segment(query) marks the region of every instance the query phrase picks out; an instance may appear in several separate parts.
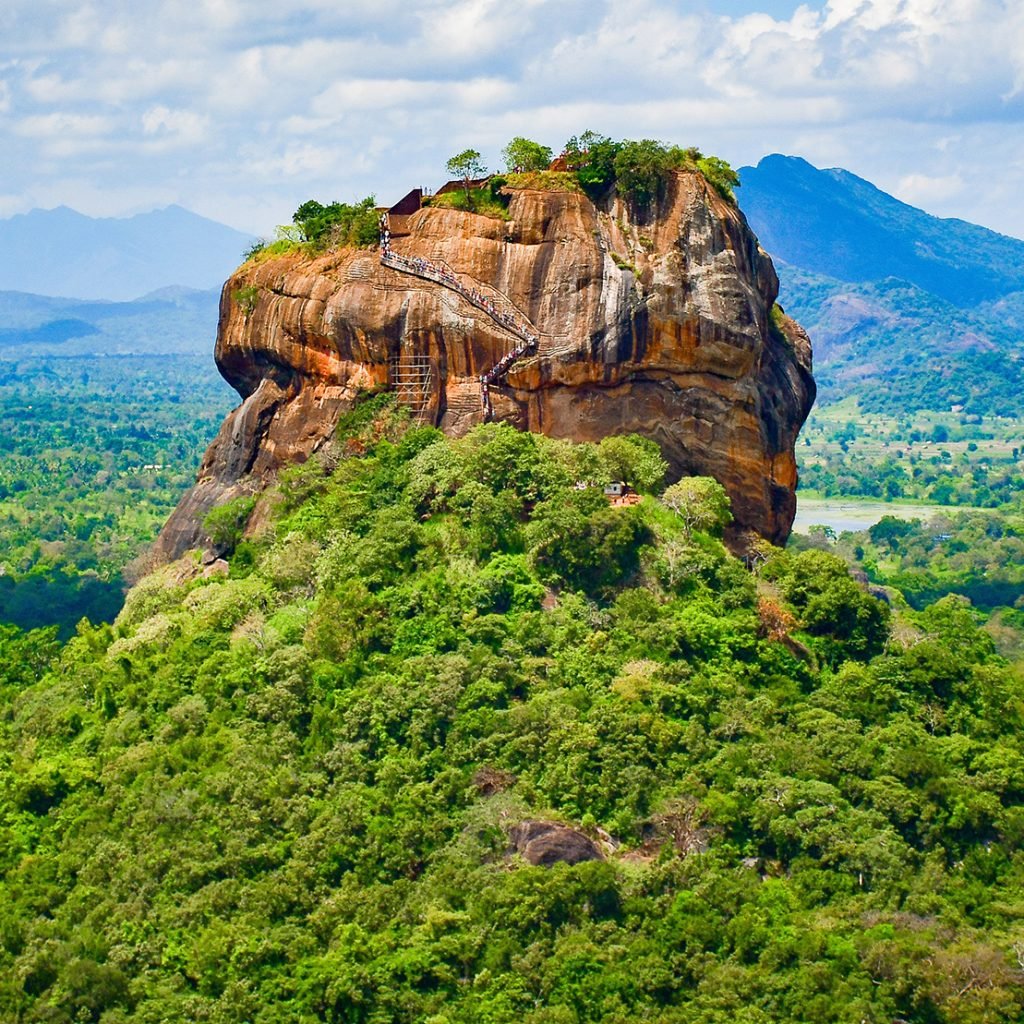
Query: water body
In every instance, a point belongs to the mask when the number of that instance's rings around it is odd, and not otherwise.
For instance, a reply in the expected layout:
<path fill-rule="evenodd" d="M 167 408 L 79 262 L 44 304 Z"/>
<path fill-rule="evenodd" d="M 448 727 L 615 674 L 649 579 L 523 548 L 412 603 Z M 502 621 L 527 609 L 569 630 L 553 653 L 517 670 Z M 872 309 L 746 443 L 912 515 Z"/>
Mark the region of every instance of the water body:
<path fill-rule="evenodd" d="M 811 525 L 823 525 L 831 527 L 837 534 L 847 531 L 865 531 L 887 515 L 909 520 L 914 519 L 925 521 L 937 515 L 967 510 L 961 506 L 956 507 L 902 503 L 898 502 L 860 501 L 849 499 L 817 499 L 798 496 L 797 511 L 793 529 L 797 532 L 807 534 Z"/>

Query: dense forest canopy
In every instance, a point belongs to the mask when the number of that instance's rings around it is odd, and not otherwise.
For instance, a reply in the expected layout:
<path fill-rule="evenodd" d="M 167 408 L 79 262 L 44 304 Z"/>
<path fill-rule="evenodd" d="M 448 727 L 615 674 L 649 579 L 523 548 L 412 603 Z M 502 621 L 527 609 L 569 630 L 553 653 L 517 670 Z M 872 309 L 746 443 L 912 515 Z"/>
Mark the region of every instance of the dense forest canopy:
<path fill-rule="evenodd" d="M 385 398 L 350 414 L 332 445 L 261 499 L 262 532 L 250 539 L 228 529 L 229 574 L 205 575 L 187 559 L 140 582 L 114 626 L 86 626 L 61 650 L 47 633 L 0 632 L 0 1018 L 20 1021 L 489 1022 L 937 1022 L 1018 1021 L 1024 1011 L 1024 739 L 1024 681 L 955 595 L 915 612 L 897 595 L 877 600 L 831 551 L 759 549 L 745 566 L 721 546 L 718 493 L 696 494 L 712 511 L 687 523 L 681 493 L 662 499 L 654 455 L 641 440 L 578 446 L 487 424 L 460 441 L 409 426 Z M 510 849 L 511 828 L 522 821 L 560 821 L 590 839 L 601 859 L 533 867 Z M 614 458 L 648 495 L 635 507 L 610 508 L 600 485 Z M 878 544 L 910 542 L 881 530 Z"/>
<path fill-rule="evenodd" d="M 55 624 L 64 637 L 71 635 L 79 618 L 108 622 L 117 614 L 123 600 L 125 570 L 144 550 L 193 479 L 202 453 L 235 396 L 204 356 L 178 355 L 27 357 L 0 363 L 0 606 L 0 621 L 30 628 Z"/>

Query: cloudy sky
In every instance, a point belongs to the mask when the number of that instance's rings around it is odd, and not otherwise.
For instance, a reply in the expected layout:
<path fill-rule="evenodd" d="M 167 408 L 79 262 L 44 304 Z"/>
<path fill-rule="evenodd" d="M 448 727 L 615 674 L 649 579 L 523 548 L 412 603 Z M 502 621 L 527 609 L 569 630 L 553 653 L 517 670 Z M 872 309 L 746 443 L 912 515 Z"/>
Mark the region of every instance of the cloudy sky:
<path fill-rule="evenodd" d="M 93 215 L 126 215 L 174 202 L 253 233 L 267 233 L 306 198 L 353 200 L 371 192 L 390 202 L 414 185 L 441 183 L 445 158 L 466 147 L 478 148 L 495 168 L 504 142 L 520 133 L 559 149 L 567 137 L 588 128 L 617 137 L 650 137 L 700 147 L 740 166 L 774 151 L 800 155 L 819 166 L 844 166 L 909 202 L 943 216 L 959 216 L 1024 238 L 1024 0 L 648 0 L 101 0 L 2 0 L 0 15 L 0 216 L 64 204 Z"/>

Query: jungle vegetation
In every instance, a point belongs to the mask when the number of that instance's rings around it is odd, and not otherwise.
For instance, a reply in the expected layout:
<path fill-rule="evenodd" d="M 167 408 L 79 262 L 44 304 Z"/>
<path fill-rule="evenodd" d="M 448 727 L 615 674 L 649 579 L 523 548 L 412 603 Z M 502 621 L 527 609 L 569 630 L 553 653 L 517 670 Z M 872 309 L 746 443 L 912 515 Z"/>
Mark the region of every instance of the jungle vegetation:
<path fill-rule="evenodd" d="M 1001 657 L 967 601 L 952 595 L 919 609 L 871 595 L 832 551 L 756 548 L 745 565 L 718 538 L 725 516 L 715 488 L 665 493 L 657 453 L 642 440 L 578 446 L 488 423 L 459 441 L 410 424 L 382 397 L 349 414 L 332 445 L 264 495 L 257 536 L 228 535 L 229 575 L 205 577 L 187 559 L 141 580 L 114 625 L 83 625 L 63 648 L 46 632 L 0 631 L 0 1015 L 10 1021 L 408 1022 L 570 1024 L 582 1022 L 1012 1022 L 1024 1014 L 1024 683 L 1019 666 Z M 526 819 L 563 821 L 602 844 L 604 860 L 532 868 L 509 850 L 509 826 Z M 614 462 L 645 496 L 632 508 L 610 508 L 598 485 Z M 708 514 L 683 519 L 693 501 Z"/>
<path fill-rule="evenodd" d="M 32 357 L 0 362 L 0 591 L 0 621 L 28 629 L 56 624 L 63 638 L 71 635 L 79 618 L 109 622 L 120 610 L 125 588 L 124 572 L 151 541 L 194 477 L 202 454 L 236 395 L 210 367 L 208 358 L 187 354 L 111 356 Z"/>

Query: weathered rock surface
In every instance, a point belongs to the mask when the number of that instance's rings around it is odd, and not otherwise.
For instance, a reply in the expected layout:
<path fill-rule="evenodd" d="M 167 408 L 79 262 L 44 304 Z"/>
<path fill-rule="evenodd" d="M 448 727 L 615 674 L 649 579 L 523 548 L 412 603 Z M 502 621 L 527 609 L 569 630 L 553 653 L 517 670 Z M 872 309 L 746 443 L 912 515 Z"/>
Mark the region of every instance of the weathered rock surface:
<path fill-rule="evenodd" d="M 495 416 L 523 428 L 573 440 L 596 440 L 613 433 L 638 432 L 658 441 L 674 473 L 715 476 L 730 493 L 737 526 L 779 542 L 788 535 L 795 510 L 795 439 L 814 398 L 809 339 L 795 322 L 771 312 L 779 285 L 773 267 L 738 209 L 721 199 L 697 173 L 678 172 L 664 204 L 647 223 L 636 224 L 618 199 L 600 210 L 582 194 L 528 190 L 513 192 L 507 221 L 444 209 L 423 209 L 408 218 L 408 234 L 393 239 L 394 252 L 444 262 L 467 283 L 478 282 L 493 295 L 506 297 L 538 328 L 539 350 L 514 364 L 504 384 L 491 390 Z M 428 357 L 433 372 L 425 418 L 458 436 L 483 418 L 477 379 L 518 343 L 516 338 L 452 290 L 382 265 L 375 250 L 339 250 L 315 259 L 292 255 L 244 264 L 224 286 L 216 351 L 218 367 L 244 400 L 227 419 L 203 460 L 197 483 L 171 517 L 158 542 L 158 555 L 170 559 L 202 540 L 201 519 L 214 504 L 268 482 L 282 465 L 306 458 L 322 444 L 361 389 L 389 384 L 389 363 L 398 356 Z"/>
<path fill-rule="evenodd" d="M 586 861 L 603 859 L 603 855 L 596 844 L 581 832 L 552 822 L 540 821 L 525 821 L 510 829 L 509 838 L 513 850 L 521 855 L 531 865 L 548 867 L 559 862 L 574 864 Z"/>

